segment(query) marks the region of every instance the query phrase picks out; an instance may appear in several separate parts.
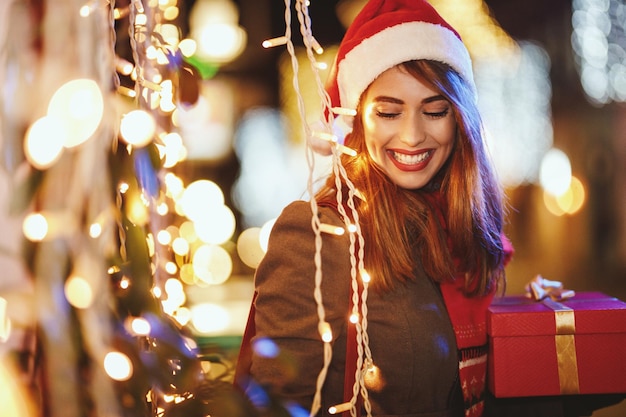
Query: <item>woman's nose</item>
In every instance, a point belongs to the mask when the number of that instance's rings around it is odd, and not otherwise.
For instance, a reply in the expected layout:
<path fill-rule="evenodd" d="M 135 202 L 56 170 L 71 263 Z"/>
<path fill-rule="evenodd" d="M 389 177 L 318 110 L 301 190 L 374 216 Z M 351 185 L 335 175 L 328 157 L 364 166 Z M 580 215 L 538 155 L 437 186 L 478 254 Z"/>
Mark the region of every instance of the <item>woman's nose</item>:
<path fill-rule="evenodd" d="M 411 115 L 410 117 L 406 117 L 403 122 L 401 129 L 401 141 L 407 145 L 413 147 L 418 145 L 425 140 L 425 132 L 419 116 Z"/>

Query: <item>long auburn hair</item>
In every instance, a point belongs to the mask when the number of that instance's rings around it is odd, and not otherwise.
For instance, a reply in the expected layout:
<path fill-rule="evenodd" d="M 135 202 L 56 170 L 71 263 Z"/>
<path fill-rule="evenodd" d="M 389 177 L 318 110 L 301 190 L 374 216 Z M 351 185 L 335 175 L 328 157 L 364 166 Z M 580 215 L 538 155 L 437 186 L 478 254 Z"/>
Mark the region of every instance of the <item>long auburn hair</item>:
<path fill-rule="evenodd" d="M 501 237 L 504 214 L 502 191 L 496 179 L 483 138 L 482 124 L 473 94 L 463 79 L 447 65 L 436 61 L 418 60 L 402 63 L 400 67 L 441 94 L 451 103 L 457 127 L 455 142 L 450 158 L 430 184 L 420 190 L 409 190 L 396 186 L 372 160 L 365 144 L 360 104 L 357 109 L 352 131 L 346 138 L 345 144 L 358 152 L 356 156 L 340 156 L 347 175 L 365 199 L 356 204 L 365 243 L 365 266 L 372 278 L 370 286 L 378 290 L 389 290 L 399 283 L 414 279 L 416 268 L 421 266 L 427 275 L 436 282 L 449 281 L 462 274 L 465 280 L 465 291 L 469 296 L 485 295 L 504 279 L 504 255 Z M 336 202 L 335 176 L 331 175 L 315 197 L 319 201 Z"/>

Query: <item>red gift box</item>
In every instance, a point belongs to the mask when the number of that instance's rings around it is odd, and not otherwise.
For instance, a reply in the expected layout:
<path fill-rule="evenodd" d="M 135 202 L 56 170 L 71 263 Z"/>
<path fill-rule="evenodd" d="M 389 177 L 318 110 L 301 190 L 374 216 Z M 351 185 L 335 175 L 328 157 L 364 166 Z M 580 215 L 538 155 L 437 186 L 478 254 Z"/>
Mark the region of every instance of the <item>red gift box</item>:
<path fill-rule="evenodd" d="M 557 302 L 550 299 L 537 301 L 521 296 L 508 296 L 496 298 L 488 310 L 487 327 L 490 353 L 488 371 L 488 387 L 496 397 L 515 397 L 581 394 L 626 393 L 626 303 L 599 292 L 582 292 L 567 300 Z"/>

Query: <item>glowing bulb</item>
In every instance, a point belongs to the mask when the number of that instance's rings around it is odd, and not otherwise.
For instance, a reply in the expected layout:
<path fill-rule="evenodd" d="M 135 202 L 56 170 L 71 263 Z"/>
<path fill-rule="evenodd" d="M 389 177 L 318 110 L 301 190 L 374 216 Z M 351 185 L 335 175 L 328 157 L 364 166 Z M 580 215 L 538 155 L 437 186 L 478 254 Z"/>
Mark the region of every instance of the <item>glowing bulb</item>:
<path fill-rule="evenodd" d="M 352 408 L 352 404 L 349 402 L 344 402 L 346 403 L 339 404 L 329 407 L 328 412 L 332 415 L 339 414 L 348 411 Z"/>
<path fill-rule="evenodd" d="M 323 223 L 321 223 L 320 226 L 320 231 L 324 233 L 332 234 L 337 236 L 341 236 L 345 233 L 345 229 L 341 227 Z"/>
<path fill-rule="evenodd" d="M 67 135 L 64 142 L 65 147 L 75 147 L 86 141 L 94 134 L 101 122 L 104 111 L 104 100 L 100 89 L 98 85 L 94 80 L 88 79 L 77 79 L 68 82 L 61 86 L 53 95 L 48 106 L 48 115 L 57 117 L 63 121 L 67 130 Z"/>
<path fill-rule="evenodd" d="M 130 280 L 127 278 L 125 277 L 120 280 L 119 287 L 122 289 L 128 289 L 130 286 Z"/>
<path fill-rule="evenodd" d="M 27 160 L 37 169 L 46 169 L 55 163 L 60 157 L 63 150 L 65 139 L 67 135 L 66 125 L 60 118 L 53 116 L 44 116 L 33 123 L 28 130 L 24 142 L 24 149 Z"/>
<path fill-rule="evenodd" d="M 365 283 L 369 283 L 371 281 L 371 277 L 369 274 L 365 269 L 361 269 L 360 273 L 362 281 Z"/>
<path fill-rule="evenodd" d="M 151 326 L 149 322 L 145 319 L 140 317 L 135 317 L 130 319 L 130 328 L 133 334 L 137 336 L 148 336 L 151 331 Z"/>
<path fill-rule="evenodd" d="M 28 240 L 36 242 L 41 241 L 45 238 L 48 233 L 49 228 L 47 219 L 43 214 L 39 213 L 34 213 L 26 216 L 23 222 L 22 228 L 25 236 Z"/>
<path fill-rule="evenodd" d="M 110 352 L 105 355 L 103 366 L 108 376 L 117 381 L 126 381 L 133 375 L 133 368 L 132 363 L 126 355 L 120 352 Z"/>
<path fill-rule="evenodd" d="M 145 111 L 141 110 L 133 110 L 125 115 L 121 120 L 120 129 L 121 136 L 128 144 L 139 147 L 145 146 L 151 142 L 154 136 L 156 129 L 156 123 L 152 115 Z"/>
<path fill-rule="evenodd" d="M 350 323 L 355 324 L 357 323 L 359 318 L 358 314 L 354 313 L 350 315 L 349 319 Z"/>
<path fill-rule="evenodd" d="M 84 278 L 79 276 L 72 276 L 65 282 L 64 290 L 66 298 L 71 305 L 77 308 L 82 309 L 87 308 L 93 304 L 94 294 L 92 288 L 88 281 Z"/>
<path fill-rule="evenodd" d="M 262 47 L 267 49 L 268 48 L 284 45 L 288 43 L 288 39 L 284 36 L 279 36 L 281 37 L 271 38 L 273 39 L 268 39 L 262 42 Z"/>
<path fill-rule="evenodd" d="M 323 323 L 319 323 L 318 328 L 319 334 L 320 332 L 321 337 L 324 342 L 328 343 L 332 341 L 332 331 L 329 323 L 327 322 L 321 322 Z"/>
<path fill-rule="evenodd" d="M 93 238 L 96 238 L 100 236 L 102 232 L 102 225 L 98 223 L 94 223 L 90 225 L 89 230 L 89 236 Z"/>

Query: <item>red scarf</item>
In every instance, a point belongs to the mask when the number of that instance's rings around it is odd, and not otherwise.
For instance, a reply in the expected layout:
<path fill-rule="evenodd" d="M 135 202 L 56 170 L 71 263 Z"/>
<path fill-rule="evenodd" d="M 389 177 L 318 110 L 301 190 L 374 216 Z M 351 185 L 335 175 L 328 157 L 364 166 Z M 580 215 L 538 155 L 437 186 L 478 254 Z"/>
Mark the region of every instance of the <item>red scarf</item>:
<path fill-rule="evenodd" d="M 479 297 L 467 297 L 464 292 L 465 284 L 465 278 L 463 273 L 459 273 L 453 282 L 446 281 L 440 284 L 443 297 L 452 325 L 456 338 L 457 346 L 459 353 L 459 374 L 464 400 L 466 417 L 482 417 L 484 410 L 484 402 L 486 383 L 488 346 L 487 345 L 486 320 L 487 310 L 492 301 L 495 294 L 495 288 L 489 294 Z M 443 229 L 447 235 L 446 208 L 445 201 L 438 191 L 425 195 L 436 211 Z M 501 234 L 504 253 L 504 265 L 509 262 L 513 254 L 513 246 L 505 235 Z M 448 237 L 448 245 L 452 254 L 454 253 L 452 240 Z M 459 259 L 454 259 L 455 266 L 460 264 Z"/>

